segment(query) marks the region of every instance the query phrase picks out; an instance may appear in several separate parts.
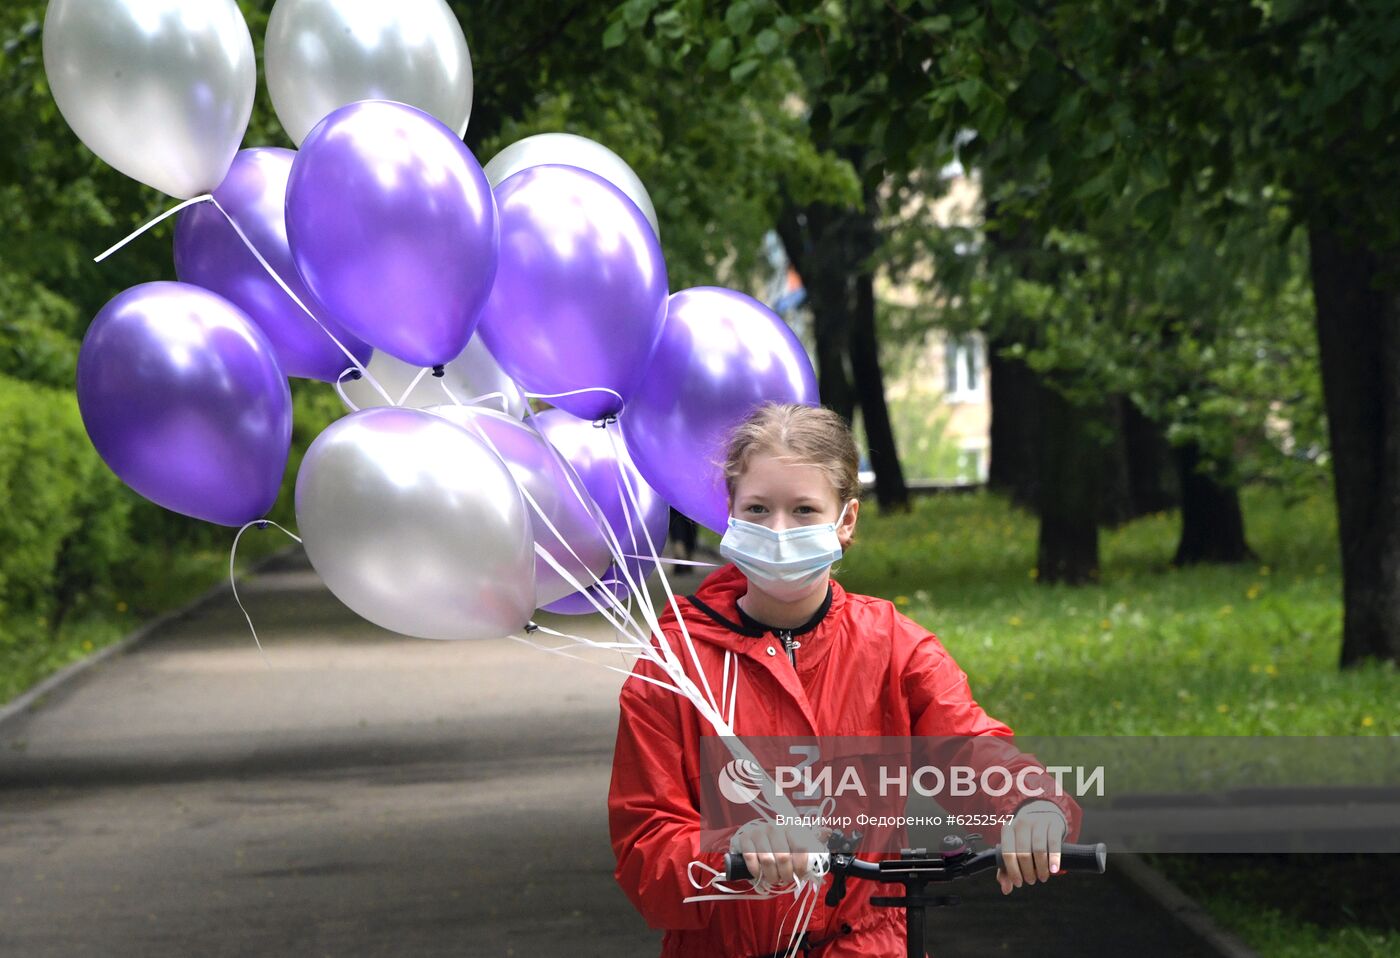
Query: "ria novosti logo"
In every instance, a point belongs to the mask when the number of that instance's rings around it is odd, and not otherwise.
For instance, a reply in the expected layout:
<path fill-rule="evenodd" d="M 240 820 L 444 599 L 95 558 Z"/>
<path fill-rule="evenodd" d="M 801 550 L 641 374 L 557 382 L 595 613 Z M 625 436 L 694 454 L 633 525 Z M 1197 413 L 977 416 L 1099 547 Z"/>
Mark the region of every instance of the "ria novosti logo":
<path fill-rule="evenodd" d="M 761 794 L 765 777 L 763 770 L 754 762 L 743 759 L 735 759 L 723 766 L 718 775 L 718 787 L 721 795 L 731 803 L 742 805 L 750 804 Z"/>

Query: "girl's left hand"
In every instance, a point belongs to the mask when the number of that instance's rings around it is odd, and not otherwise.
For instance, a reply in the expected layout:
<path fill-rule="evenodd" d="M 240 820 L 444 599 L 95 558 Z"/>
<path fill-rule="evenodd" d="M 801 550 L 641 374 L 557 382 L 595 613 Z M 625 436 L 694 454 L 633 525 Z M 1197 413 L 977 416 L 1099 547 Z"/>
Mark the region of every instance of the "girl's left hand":
<path fill-rule="evenodd" d="M 1051 874 L 1059 872 L 1061 844 L 1067 830 L 1066 821 L 1059 807 L 1049 801 L 1039 800 L 1023 805 L 1016 813 L 1012 820 L 1003 826 L 1000 842 L 1004 867 L 998 870 L 997 878 L 1004 895 L 1021 886 L 1047 880 Z"/>

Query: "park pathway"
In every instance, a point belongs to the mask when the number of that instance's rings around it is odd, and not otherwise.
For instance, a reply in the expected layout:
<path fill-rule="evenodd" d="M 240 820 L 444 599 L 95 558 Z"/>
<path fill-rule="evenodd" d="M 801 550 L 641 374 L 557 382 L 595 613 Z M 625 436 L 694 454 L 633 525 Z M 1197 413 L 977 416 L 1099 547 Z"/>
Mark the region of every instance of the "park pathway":
<path fill-rule="evenodd" d="M 0 726 L 0 956 L 138 958 L 241 956 L 652 956 L 660 935 L 646 928 L 612 880 L 605 805 L 621 675 L 532 650 L 511 641 L 444 643 L 394 637 L 357 618 L 325 591 L 299 552 L 272 562 L 240 589 L 264 644 L 265 662 L 226 591 L 121 654 L 110 656 Z M 956 930 L 930 943 L 934 958 L 1036 954 L 1181 958 L 1213 954 L 1111 871 L 1108 878 L 1070 877 L 1001 898 L 992 880 L 964 883 L 962 907 L 931 915 L 933 929 Z M 592 620 L 560 619 L 554 626 L 599 628 Z"/>

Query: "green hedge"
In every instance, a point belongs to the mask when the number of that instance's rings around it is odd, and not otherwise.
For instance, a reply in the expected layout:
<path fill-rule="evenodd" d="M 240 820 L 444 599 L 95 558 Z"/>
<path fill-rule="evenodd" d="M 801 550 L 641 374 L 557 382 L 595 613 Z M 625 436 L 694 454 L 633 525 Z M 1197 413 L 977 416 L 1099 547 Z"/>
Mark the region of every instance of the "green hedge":
<path fill-rule="evenodd" d="M 7 507 L 0 523 L 0 644 L 31 640 L 55 630 L 74 607 L 108 595 L 114 583 L 113 573 L 131 559 L 133 549 L 128 533 L 131 510 L 131 497 L 97 455 L 86 436 L 72 392 L 42 387 L 0 376 L 0 489 Z"/>
<path fill-rule="evenodd" d="M 141 498 L 120 482 L 95 452 L 82 424 L 74 391 L 19 381 L 0 373 L 0 494 L 6 507 L 0 518 L 0 702 L 4 702 L 62 666 L 121 636 L 144 618 L 184 603 L 228 575 L 228 556 L 235 530 L 172 513 Z M 269 516 L 292 529 L 295 473 L 308 444 L 343 409 L 325 384 L 293 381 L 294 424 L 292 449 L 279 500 Z M 291 543 L 280 531 L 250 532 L 239 544 L 240 567 Z"/>

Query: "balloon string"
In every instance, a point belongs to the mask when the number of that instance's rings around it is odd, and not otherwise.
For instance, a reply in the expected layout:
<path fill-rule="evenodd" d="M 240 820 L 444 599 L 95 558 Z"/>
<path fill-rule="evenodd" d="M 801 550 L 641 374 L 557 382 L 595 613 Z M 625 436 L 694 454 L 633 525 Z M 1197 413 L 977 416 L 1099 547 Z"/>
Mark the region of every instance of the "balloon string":
<path fill-rule="evenodd" d="M 501 400 L 502 412 L 509 415 L 509 398 L 504 392 L 494 391 L 463 400 L 456 396 L 444 380 L 439 378 L 438 382 L 445 393 L 454 404 L 460 406 L 468 406 L 480 404 L 487 400 L 496 399 Z"/>
<path fill-rule="evenodd" d="M 210 199 L 226 220 L 252 255 L 285 294 L 322 330 L 341 351 L 350 362 L 381 396 L 387 405 L 398 405 L 358 359 L 305 304 L 280 276 L 251 241 L 237 222 L 212 195 Z"/>
<path fill-rule="evenodd" d="M 615 430 L 605 429 L 613 448 L 614 457 L 621 486 L 625 488 L 627 495 L 623 501 L 625 511 L 629 502 L 640 526 L 653 562 L 657 557 L 658 553 L 646 524 L 642 519 L 642 510 L 636 494 L 624 474 L 623 463 L 623 453 L 619 446 Z M 668 578 L 658 563 L 656 567 L 670 607 L 678 623 L 686 646 L 706 688 L 707 693 L 713 702 L 714 696 L 708 686 L 708 680 L 700 665 L 698 655 Z M 638 601 L 650 603 L 649 595 L 645 599 L 639 595 Z"/>
<path fill-rule="evenodd" d="M 414 390 L 425 375 L 430 372 L 430 368 L 426 367 L 420 369 L 416 375 L 402 394 L 399 400 L 395 405 L 401 406 L 404 405 L 408 397 Z"/>
<path fill-rule="evenodd" d="M 678 691 L 690 701 L 720 736 L 729 736 L 733 733 L 726 725 L 711 701 L 707 701 L 686 674 L 680 662 L 675 656 L 657 652 L 647 637 L 642 637 L 638 644 L 638 652 L 659 666 L 676 686 Z M 600 611 L 607 615 L 602 605 L 590 591 L 584 589 L 570 573 L 545 550 L 537 544 L 536 551 L 562 578 Z M 615 602 L 617 598 L 604 589 L 604 594 Z M 582 637 L 574 637 L 587 644 L 592 641 Z M 638 676 L 648 681 L 656 681 L 644 676 Z M 620 634 L 629 634 L 619 629 Z M 544 629 L 536 624 L 536 628 Z"/>
<path fill-rule="evenodd" d="M 591 496 L 580 489 L 566 460 L 553 444 L 545 440 L 547 449 L 564 466 L 563 473 L 571 491 L 575 496 L 595 518 L 604 541 L 628 587 L 629 599 L 627 614 L 631 616 L 631 595 L 636 594 L 638 608 L 660 651 L 658 654 L 668 662 L 679 661 L 659 623 L 648 597 L 643 594 L 644 587 L 634 582 L 623 558 L 623 550 L 610 526 L 602 516 Z M 536 413 L 527 407 L 526 420 L 541 438 L 545 438 L 536 421 Z M 681 627 L 688 640 L 688 633 L 682 621 Z M 585 598 L 592 602 L 592 596 L 585 592 Z M 711 703 L 718 707 L 711 695 Z"/>
<path fill-rule="evenodd" d="M 585 387 L 581 389 L 571 389 L 567 392 L 526 392 L 525 399 L 562 399 L 566 396 L 580 396 L 586 392 L 603 392 L 617 399 L 618 403 L 622 402 L 622 394 L 614 389 L 606 387 Z"/>
<path fill-rule="evenodd" d="M 337 378 L 334 383 L 334 387 L 342 402 L 354 412 L 360 411 L 360 407 L 349 398 L 344 389 L 343 384 L 345 376 L 350 373 L 355 371 L 353 367 L 347 367 Z"/>
<path fill-rule="evenodd" d="M 627 554 L 626 557 L 663 564 L 713 568 L 719 568 L 720 564 L 695 560 L 689 560 L 660 556 L 652 556 Z"/>
<path fill-rule="evenodd" d="M 601 580 L 578 555 L 566 538 L 559 531 L 541 506 L 524 486 L 517 484 L 523 498 L 552 536 L 567 550 L 569 554 L 594 580 L 594 584 L 601 584 Z M 536 552 L 558 571 L 567 583 L 586 595 L 590 595 L 588 587 L 581 586 L 574 577 L 568 574 L 543 547 L 536 543 Z M 471 420 L 470 425 L 476 435 L 495 456 L 503 458 L 488 434 L 477 422 Z M 624 627 L 599 605 L 599 611 L 603 613 L 618 631 L 624 631 Z M 598 507 L 594 502 L 590 501 L 584 503 L 591 515 L 597 515 Z M 605 588 L 601 591 L 613 601 L 618 609 L 622 608 L 610 590 Z M 541 436 L 541 440 L 553 451 L 553 446 Z M 572 480 L 569 476 L 569 469 L 563 472 L 572 486 Z"/>
<path fill-rule="evenodd" d="M 212 195 L 207 193 L 186 200 L 158 215 L 144 224 L 111 247 L 94 258 L 94 262 L 100 263 L 158 224 L 188 207 L 202 202 L 215 200 Z"/>
<path fill-rule="evenodd" d="M 235 536 L 230 553 L 229 567 L 230 583 L 233 596 L 240 610 L 244 615 L 254 639 L 260 655 L 264 664 L 268 669 L 272 668 L 266 657 L 250 615 L 238 595 L 237 582 L 235 574 L 235 561 L 239 541 L 246 530 L 253 526 L 264 527 L 268 525 L 276 527 L 298 543 L 302 543 L 302 539 L 272 520 L 258 519 L 247 522 L 240 528 Z"/>

